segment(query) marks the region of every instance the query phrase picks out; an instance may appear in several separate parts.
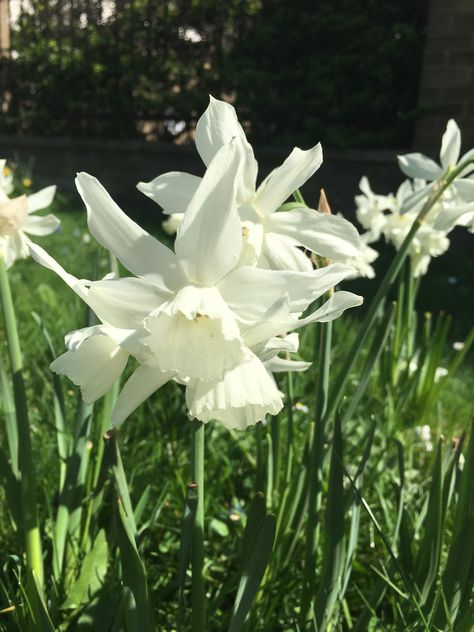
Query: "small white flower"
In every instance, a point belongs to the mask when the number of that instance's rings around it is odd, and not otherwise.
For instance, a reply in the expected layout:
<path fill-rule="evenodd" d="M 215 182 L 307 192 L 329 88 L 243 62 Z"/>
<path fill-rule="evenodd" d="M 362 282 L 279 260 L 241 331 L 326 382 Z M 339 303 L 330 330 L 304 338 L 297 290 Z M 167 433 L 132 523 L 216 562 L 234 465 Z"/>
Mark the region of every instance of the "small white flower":
<path fill-rule="evenodd" d="M 9 196 L 13 191 L 14 187 L 13 172 L 6 164 L 6 160 L 2 159 L 0 162 L 0 201 L 4 201 L 5 197 Z"/>
<path fill-rule="evenodd" d="M 458 341 L 457 341 L 453 343 L 453 349 L 457 351 L 462 351 L 464 348 L 464 342 Z"/>
<path fill-rule="evenodd" d="M 54 215 L 38 216 L 36 212 L 49 206 L 53 199 L 56 187 L 52 186 L 41 190 L 28 196 L 24 195 L 10 200 L 4 191 L 0 189 L 0 250 L 5 261 L 7 269 L 11 267 L 16 260 L 28 257 L 29 253 L 28 247 L 31 242 L 29 235 L 41 236 L 50 234 L 58 228 L 60 222 Z"/>
<path fill-rule="evenodd" d="M 442 138 L 440 153 L 440 164 L 420 153 L 412 153 L 398 156 L 399 167 L 404 174 L 414 179 L 420 179 L 432 183 L 450 170 L 465 162 L 474 156 L 474 150 L 470 150 L 460 158 L 461 140 L 461 134 L 459 128 L 454 120 L 450 119 L 447 124 L 446 130 Z M 461 172 L 459 178 L 453 183 L 452 188 L 460 195 L 461 199 L 467 202 L 474 202 L 474 181 L 467 177 L 474 169 L 474 162 Z M 425 200 L 434 184 L 430 184 L 407 199 L 402 209 L 402 213 Z"/>

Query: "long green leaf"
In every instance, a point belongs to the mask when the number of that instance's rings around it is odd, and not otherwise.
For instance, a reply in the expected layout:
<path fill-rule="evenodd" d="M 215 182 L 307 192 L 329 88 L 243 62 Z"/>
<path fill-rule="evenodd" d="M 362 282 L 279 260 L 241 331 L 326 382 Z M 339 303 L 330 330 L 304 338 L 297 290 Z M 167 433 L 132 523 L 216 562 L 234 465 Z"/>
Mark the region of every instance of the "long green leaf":
<path fill-rule="evenodd" d="M 134 632 L 153 632 L 152 611 L 148 591 L 145 568 L 137 549 L 134 532 L 135 524 L 132 515 L 127 515 L 125 508 L 120 497 L 117 501 L 117 532 L 122 568 L 123 580 L 126 592 L 128 594 L 127 588 L 133 597 L 129 602 L 129 606 L 126 611 L 131 617 L 126 619 Z M 134 608 L 130 605 L 133 600 Z"/>
<path fill-rule="evenodd" d="M 468 581 L 471 567 L 474 557 L 474 487 L 473 483 L 474 477 L 474 420 L 471 425 L 471 433 L 465 462 L 462 473 L 458 502 L 454 518 L 453 532 L 442 582 L 443 591 L 449 610 L 451 621 L 455 621 L 462 601 L 466 592 L 472 589 Z M 446 616 L 440 603 L 435 618 L 435 624 L 441 627 L 445 624 Z"/>
<path fill-rule="evenodd" d="M 229 627 L 229 632 L 241 632 L 248 623 L 252 605 L 258 592 L 264 573 L 270 559 L 273 547 L 276 527 L 276 520 L 274 515 L 268 514 L 262 521 L 256 535 L 247 560 L 244 566 L 237 593 L 232 616 Z"/>
<path fill-rule="evenodd" d="M 325 540 L 323 558 L 323 564 L 319 586 L 315 598 L 314 615 L 319 629 L 325 630 L 330 622 L 335 604 L 342 587 L 345 563 L 344 552 L 345 548 L 344 535 L 344 522 L 343 449 L 340 421 L 337 417 L 334 426 L 334 432 L 330 465 L 325 524 Z"/>
<path fill-rule="evenodd" d="M 442 527 L 442 479 L 441 464 L 442 458 L 441 441 L 439 441 L 432 473 L 432 477 L 429 495 L 427 514 L 426 513 L 424 535 L 419 547 L 415 565 L 416 569 L 416 573 L 415 578 L 420 591 L 420 600 L 421 604 L 425 603 L 438 574 L 440 560 L 442 539 L 443 534 Z"/>

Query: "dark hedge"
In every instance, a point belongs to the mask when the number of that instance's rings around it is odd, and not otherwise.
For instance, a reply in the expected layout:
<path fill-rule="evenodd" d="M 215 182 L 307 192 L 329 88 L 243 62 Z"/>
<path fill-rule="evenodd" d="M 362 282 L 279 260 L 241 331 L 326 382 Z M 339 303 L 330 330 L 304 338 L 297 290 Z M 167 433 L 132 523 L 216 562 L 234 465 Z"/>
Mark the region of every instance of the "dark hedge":
<path fill-rule="evenodd" d="M 139 138 L 185 141 L 207 102 L 207 93 L 233 100 L 252 140 L 268 144 L 300 143 L 306 146 L 320 140 L 333 147 L 371 147 L 406 146 L 410 144 L 416 104 L 428 0 L 337 0 L 200 0 L 144 0 L 107 2 L 103 0 L 38 0 L 33 3 L 34 12 L 24 11 L 12 36 L 13 56 L 1 61 L 0 84 L 3 101 L 0 132 L 31 135 Z M 105 9 L 116 6 L 111 16 L 103 13 Z"/>

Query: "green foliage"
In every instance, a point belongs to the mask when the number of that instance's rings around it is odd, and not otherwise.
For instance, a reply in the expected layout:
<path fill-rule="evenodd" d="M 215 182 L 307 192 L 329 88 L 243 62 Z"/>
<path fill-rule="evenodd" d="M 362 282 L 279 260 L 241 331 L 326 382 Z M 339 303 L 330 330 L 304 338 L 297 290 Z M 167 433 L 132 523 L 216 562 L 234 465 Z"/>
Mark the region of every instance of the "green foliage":
<path fill-rule="evenodd" d="M 103 20 L 101 2 L 40 0 L 20 15 L 19 28 L 11 33 L 18 58 L 4 62 L 3 80 L 13 99 L 0 122 L 1 130 L 25 134 L 160 139 L 186 138 L 206 104 L 208 93 L 233 97 L 241 119 L 247 123 L 252 140 L 268 144 L 321 142 L 334 147 L 362 147 L 407 146 L 410 142 L 415 111 L 428 0 L 389 3 L 376 0 L 315 1 L 245 0 L 192 2 L 172 1 L 120 3 L 120 11 Z"/>

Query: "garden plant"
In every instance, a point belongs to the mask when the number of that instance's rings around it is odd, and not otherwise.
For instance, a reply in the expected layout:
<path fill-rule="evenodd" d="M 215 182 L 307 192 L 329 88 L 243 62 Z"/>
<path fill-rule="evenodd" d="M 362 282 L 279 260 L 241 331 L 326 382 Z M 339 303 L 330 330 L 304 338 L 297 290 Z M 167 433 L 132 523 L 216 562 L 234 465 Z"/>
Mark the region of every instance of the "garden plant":
<path fill-rule="evenodd" d="M 32 180 L 19 178 L 3 161 L 0 165 L 0 286 L 4 328 L 1 334 L 0 381 L 2 424 L 0 431 L 0 630 L 99 631 L 207 630 L 252 631 L 409 630 L 469 632 L 474 629 L 474 437 L 469 424 L 473 406 L 458 371 L 474 340 L 474 329 L 451 346 L 451 316 L 418 313 L 415 301 L 432 259 L 449 250 L 449 233 L 457 226 L 474 232 L 474 150 L 461 154 L 461 132 L 451 119 L 442 138 L 439 163 L 417 152 L 397 157 L 405 179 L 395 194 L 375 194 L 365 176 L 354 204 L 363 232 L 331 208 L 331 191 L 322 191 L 315 209 L 305 202 L 300 189 L 323 163 L 320 143 L 308 150 L 296 148 L 271 174 L 259 174 L 257 161 L 232 105 L 213 98 L 196 126 L 195 143 L 206 170 L 203 177 L 172 171 L 136 186 L 168 215 L 162 232 L 155 238 L 124 213 L 96 178 L 79 172 L 75 184 L 86 208 L 87 224 L 67 213 L 67 199 L 54 200 L 54 185 L 31 194 Z M 392 249 L 386 269 L 377 269 L 375 244 L 382 236 Z M 366 298 L 350 291 L 351 278 L 368 277 L 374 288 Z M 36 214 L 52 206 L 56 214 Z"/>

